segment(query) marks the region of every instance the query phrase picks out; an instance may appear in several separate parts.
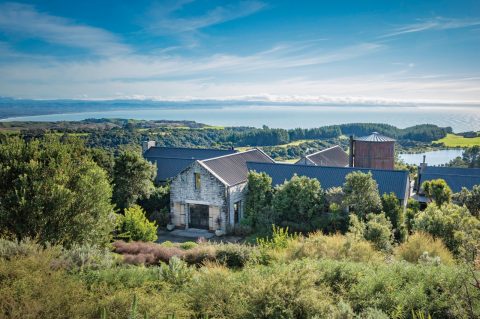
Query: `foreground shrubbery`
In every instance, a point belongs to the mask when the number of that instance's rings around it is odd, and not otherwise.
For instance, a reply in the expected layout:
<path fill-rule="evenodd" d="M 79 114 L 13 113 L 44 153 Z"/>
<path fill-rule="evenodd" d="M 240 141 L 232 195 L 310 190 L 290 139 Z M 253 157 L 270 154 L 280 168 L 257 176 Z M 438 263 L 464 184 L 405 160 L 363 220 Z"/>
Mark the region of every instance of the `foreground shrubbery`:
<path fill-rule="evenodd" d="M 475 288 L 471 270 L 457 265 L 446 265 L 446 256 L 441 257 L 443 263 L 414 263 L 391 261 L 384 253 L 376 251 L 370 243 L 339 235 L 330 236 L 317 233 L 307 237 L 289 236 L 270 240 L 258 246 L 202 243 L 181 248 L 179 244 L 164 245 L 136 242 L 115 242 L 115 251 L 123 253 L 123 263 L 117 254 L 91 246 L 77 247 L 69 251 L 58 247 L 43 248 L 31 241 L 20 243 L 0 241 L 0 318 L 100 318 L 101 313 L 106 313 L 108 318 L 129 318 L 134 294 L 137 301 L 137 318 L 164 318 L 175 313 L 175 318 L 290 318 L 354 318 L 355 314 L 363 318 L 412 318 L 412 311 L 430 315 L 434 318 L 472 318 L 480 312 L 480 290 Z M 418 235 L 398 248 L 397 256 L 415 256 L 431 238 Z M 128 265 L 130 258 L 140 258 L 141 254 L 153 256 L 144 258 L 149 267 Z M 433 242 L 438 249 L 428 253 L 443 255 L 441 242 Z M 156 262 L 147 258 L 159 258 Z M 110 261 L 101 263 L 97 260 Z"/>

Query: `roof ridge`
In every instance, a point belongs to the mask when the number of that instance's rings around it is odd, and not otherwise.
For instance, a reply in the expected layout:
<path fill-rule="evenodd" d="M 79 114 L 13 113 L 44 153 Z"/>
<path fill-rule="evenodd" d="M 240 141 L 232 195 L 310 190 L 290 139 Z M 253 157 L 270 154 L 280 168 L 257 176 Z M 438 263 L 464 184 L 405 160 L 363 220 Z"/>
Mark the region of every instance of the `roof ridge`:
<path fill-rule="evenodd" d="M 151 149 L 156 149 L 154 148 L 161 149 L 176 149 L 195 150 L 205 150 L 222 151 L 235 151 L 235 149 L 223 149 L 207 148 L 201 147 L 203 148 L 189 147 L 178 147 L 160 146 L 152 146 L 154 147 L 150 147 L 147 151 Z"/>
<path fill-rule="evenodd" d="M 278 162 L 273 163 L 255 162 L 251 161 L 247 161 L 247 163 L 255 163 L 268 165 L 273 164 L 292 166 L 300 166 L 314 168 L 323 168 L 344 169 L 364 170 L 371 171 L 383 171 L 399 173 L 408 173 L 408 170 L 400 170 L 380 169 L 369 168 L 351 167 L 331 166 L 308 165 L 306 164 L 294 164 Z M 429 173 L 424 173 L 427 174 Z M 432 175 L 434 174 L 433 172 Z"/>
<path fill-rule="evenodd" d="M 346 153 L 339 145 L 335 145 L 333 146 L 332 146 L 328 148 L 312 153 L 304 156 L 307 157 L 308 157 L 319 154 L 320 153 L 330 150 L 330 149 L 339 148 Z"/>
<path fill-rule="evenodd" d="M 230 156 L 244 154 L 250 152 L 259 150 L 256 148 L 253 149 L 240 152 L 230 153 L 232 154 L 227 154 L 219 156 L 206 159 L 200 160 L 198 161 L 205 162 L 222 158 Z"/>

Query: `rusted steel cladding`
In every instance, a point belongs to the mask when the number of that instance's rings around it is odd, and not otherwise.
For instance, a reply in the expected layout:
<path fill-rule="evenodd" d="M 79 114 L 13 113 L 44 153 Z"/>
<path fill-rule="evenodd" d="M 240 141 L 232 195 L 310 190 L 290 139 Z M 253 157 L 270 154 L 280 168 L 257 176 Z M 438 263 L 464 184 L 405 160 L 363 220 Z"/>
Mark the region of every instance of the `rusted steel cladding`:
<path fill-rule="evenodd" d="M 355 141 L 354 150 L 354 166 L 364 168 L 387 169 L 394 169 L 394 141 L 382 142 Z"/>

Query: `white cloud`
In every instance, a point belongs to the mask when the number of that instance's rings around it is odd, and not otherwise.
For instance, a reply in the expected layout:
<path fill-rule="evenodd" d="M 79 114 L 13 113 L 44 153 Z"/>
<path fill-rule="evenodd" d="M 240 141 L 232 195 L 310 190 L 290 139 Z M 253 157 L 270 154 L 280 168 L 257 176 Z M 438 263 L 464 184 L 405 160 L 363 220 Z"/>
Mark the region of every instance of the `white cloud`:
<path fill-rule="evenodd" d="M 108 56 L 127 53 L 131 51 L 129 47 L 121 42 L 119 38 L 113 34 L 105 30 L 90 26 L 74 23 L 76 22 L 65 18 L 50 15 L 37 11 L 33 6 L 29 5 L 14 3 L 4 3 L 0 5 L 0 30 L 22 36 L 32 38 L 37 38 L 49 43 L 57 44 L 72 47 L 85 49 L 102 56 Z"/>
<path fill-rule="evenodd" d="M 263 2 L 257 1 L 241 1 L 235 4 L 231 4 L 222 6 L 218 6 L 206 12 L 202 15 L 187 18 L 183 17 L 176 17 L 175 13 L 189 3 L 193 2 L 193 0 L 182 0 L 168 3 L 157 4 L 149 12 L 150 19 L 148 25 L 148 30 L 158 34 L 175 34 L 189 32 L 193 32 L 206 27 L 234 20 L 251 15 L 261 10 L 266 6 Z"/>
<path fill-rule="evenodd" d="M 395 29 L 391 32 L 382 36 L 383 37 L 387 37 L 398 36 L 398 35 L 414 33 L 432 30 L 442 30 L 457 29 L 471 27 L 480 25 L 480 20 L 476 19 L 456 19 L 440 17 L 435 18 L 426 20 L 420 20 L 419 22 L 403 26 Z"/>

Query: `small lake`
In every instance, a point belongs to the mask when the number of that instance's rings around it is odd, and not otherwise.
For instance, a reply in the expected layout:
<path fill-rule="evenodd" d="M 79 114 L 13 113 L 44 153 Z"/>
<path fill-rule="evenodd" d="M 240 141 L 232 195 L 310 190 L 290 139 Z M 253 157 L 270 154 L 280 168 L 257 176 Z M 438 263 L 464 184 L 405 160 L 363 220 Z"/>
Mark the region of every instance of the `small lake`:
<path fill-rule="evenodd" d="M 422 153 L 410 154 L 399 154 L 399 157 L 407 164 L 415 164 L 417 165 L 423 162 L 423 156 L 426 155 L 426 163 L 429 165 L 440 165 L 445 164 L 449 162 L 457 157 L 461 157 L 464 151 L 460 149 L 452 149 L 450 150 L 443 150 L 431 151 Z"/>

